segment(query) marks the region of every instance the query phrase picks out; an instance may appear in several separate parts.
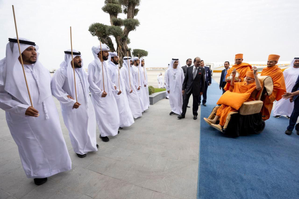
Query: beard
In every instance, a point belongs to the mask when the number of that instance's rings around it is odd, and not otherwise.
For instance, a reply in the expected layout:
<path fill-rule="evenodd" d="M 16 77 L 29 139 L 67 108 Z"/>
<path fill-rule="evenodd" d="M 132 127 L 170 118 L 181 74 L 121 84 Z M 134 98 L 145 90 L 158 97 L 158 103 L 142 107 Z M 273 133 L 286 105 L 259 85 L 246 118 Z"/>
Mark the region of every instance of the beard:
<path fill-rule="evenodd" d="M 299 64 L 295 64 L 295 62 L 293 66 L 297 68 L 299 68 Z"/>
<path fill-rule="evenodd" d="M 81 68 L 82 67 L 81 62 L 77 63 L 74 63 L 74 67 L 77 68 Z"/>
<path fill-rule="evenodd" d="M 108 56 L 104 56 L 103 54 L 103 60 L 106 60 L 104 61 L 108 60 Z"/>
<path fill-rule="evenodd" d="M 118 62 L 118 61 L 113 60 L 113 63 L 116 65 L 120 64 Z"/>
<path fill-rule="evenodd" d="M 35 61 L 28 60 L 29 63 L 31 64 L 35 64 L 37 62 Z"/>

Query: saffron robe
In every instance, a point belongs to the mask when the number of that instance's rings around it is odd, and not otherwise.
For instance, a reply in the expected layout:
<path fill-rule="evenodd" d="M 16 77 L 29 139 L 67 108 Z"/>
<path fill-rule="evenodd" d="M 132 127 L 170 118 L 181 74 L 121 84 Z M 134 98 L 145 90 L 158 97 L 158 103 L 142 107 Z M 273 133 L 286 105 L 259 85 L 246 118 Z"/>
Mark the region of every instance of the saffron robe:
<path fill-rule="evenodd" d="M 231 67 L 227 72 L 227 74 L 225 78 L 226 79 L 230 76 L 233 70 L 236 69 L 236 71 L 240 74 L 239 77 L 241 80 L 242 83 L 243 81 L 246 76 L 246 74 L 247 72 L 252 70 L 252 66 L 250 64 L 246 63 L 242 62 L 244 63 L 242 63 L 238 65 L 236 65 L 236 64 Z M 226 87 L 225 85 L 224 90 L 229 90 L 230 88 L 230 82 L 227 82 Z"/>
<path fill-rule="evenodd" d="M 276 65 L 272 67 L 270 67 L 264 68 L 261 73 L 261 76 L 269 76 L 272 78 L 273 82 L 273 91 L 271 95 L 269 96 L 265 96 L 265 98 L 263 102 L 262 115 L 262 119 L 265 120 L 269 119 L 271 114 L 271 112 L 273 105 L 273 103 L 276 99 L 277 101 L 281 99 L 283 94 L 286 92 L 286 88 L 283 74 L 282 70 Z"/>
<path fill-rule="evenodd" d="M 256 84 L 255 82 L 247 85 L 247 83 L 245 82 L 236 82 L 235 81 L 234 86 L 230 85 L 230 90 L 231 92 L 244 93 L 248 93 L 252 94 L 256 89 Z M 227 105 L 223 104 L 217 109 L 216 115 L 220 117 L 219 120 L 219 124 L 222 126 L 224 126 L 226 121 L 226 119 L 229 113 L 237 110 Z M 256 98 L 250 95 L 250 97 L 246 100 L 243 102 L 248 101 L 252 101 Z"/>

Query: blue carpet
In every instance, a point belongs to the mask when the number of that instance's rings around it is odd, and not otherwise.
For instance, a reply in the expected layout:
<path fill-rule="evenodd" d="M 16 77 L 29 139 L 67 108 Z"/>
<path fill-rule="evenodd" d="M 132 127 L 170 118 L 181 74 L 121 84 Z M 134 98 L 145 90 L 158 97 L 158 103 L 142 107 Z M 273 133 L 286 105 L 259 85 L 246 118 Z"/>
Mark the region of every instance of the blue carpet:
<path fill-rule="evenodd" d="M 209 126 L 203 119 L 203 117 L 208 117 L 219 98 L 222 93 L 219 88 L 217 83 L 213 83 L 209 88 L 208 93 L 208 102 L 206 107 L 201 107 L 201 120 L 200 157 L 198 177 L 198 193 L 197 198 L 214 199 L 212 198 L 227 199 L 234 199 L 249 198 L 258 199 L 263 198 L 276 199 L 284 199 L 282 198 L 294 199 L 299 198 L 299 137 L 294 131 L 290 137 L 284 134 L 289 120 L 285 118 L 275 118 L 271 117 L 266 123 L 264 131 L 258 135 L 241 136 L 237 138 L 228 138 L 224 136 L 218 131 Z"/>

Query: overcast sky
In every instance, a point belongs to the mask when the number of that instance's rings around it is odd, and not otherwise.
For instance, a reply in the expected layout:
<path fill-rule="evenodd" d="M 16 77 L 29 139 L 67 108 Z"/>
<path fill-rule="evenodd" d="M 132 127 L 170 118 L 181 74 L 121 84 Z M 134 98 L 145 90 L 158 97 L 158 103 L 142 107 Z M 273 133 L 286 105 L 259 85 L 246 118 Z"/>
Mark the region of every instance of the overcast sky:
<path fill-rule="evenodd" d="M 236 53 L 244 53 L 244 62 L 257 61 L 266 62 L 268 55 L 273 53 L 281 55 L 280 61 L 291 61 L 294 56 L 299 56 L 299 0 L 293 0 L 175 0 L 141 0 L 139 8 L 140 10 L 136 18 L 140 20 L 140 26 L 129 35 L 131 41 L 130 48 L 138 48 L 147 50 L 149 54 L 146 60 L 147 67 L 166 67 L 172 57 L 180 58 L 182 66 L 187 58 L 193 58 L 197 55 L 207 62 L 221 62 L 228 60 L 232 62 Z M 40 60 L 46 68 L 58 68 L 64 57 L 63 51 L 70 48 L 69 27 L 72 26 L 73 32 L 73 48 L 82 52 L 85 68 L 93 59 L 91 47 L 99 44 L 98 40 L 89 33 L 88 29 L 91 24 L 97 22 L 110 25 L 109 15 L 101 10 L 105 0 L 53 0 L 49 1 L 41 0 L 0 0 L 0 26 L 1 30 L 0 45 L 0 55 L 1 59 L 5 57 L 5 47 L 8 41 L 8 37 L 15 37 L 13 17 L 11 5 L 15 5 L 19 36 L 35 41 L 39 46 Z M 123 18 L 124 14 L 119 16 Z"/>

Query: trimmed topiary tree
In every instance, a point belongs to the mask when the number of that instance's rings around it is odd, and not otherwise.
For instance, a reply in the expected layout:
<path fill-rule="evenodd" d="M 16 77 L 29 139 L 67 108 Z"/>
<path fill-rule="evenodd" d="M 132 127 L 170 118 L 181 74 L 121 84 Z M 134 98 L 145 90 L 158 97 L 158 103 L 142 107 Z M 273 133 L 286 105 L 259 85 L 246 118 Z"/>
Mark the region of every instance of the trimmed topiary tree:
<path fill-rule="evenodd" d="M 112 51 L 117 51 L 121 62 L 123 57 L 128 55 L 131 56 L 130 48 L 127 46 L 130 42 L 129 37 L 129 33 L 134 30 L 140 25 L 138 19 L 133 19 L 138 13 L 140 9 L 136 8 L 140 4 L 140 0 L 105 0 L 105 4 L 102 8 L 102 10 L 110 15 L 110 25 L 106 25 L 101 23 L 95 23 L 90 25 L 89 30 L 92 36 L 97 36 L 99 40 L 103 43 L 107 44 Z M 139 51 L 140 57 L 145 56 L 148 54 L 146 51 L 139 49 L 134 49 Z M 125 13 L 128 17 L 125 19 L 118 18 L 118 14 Z M 118 46 L 114 47 L 111 36 L 115 37 L 116 45 Z"/>

